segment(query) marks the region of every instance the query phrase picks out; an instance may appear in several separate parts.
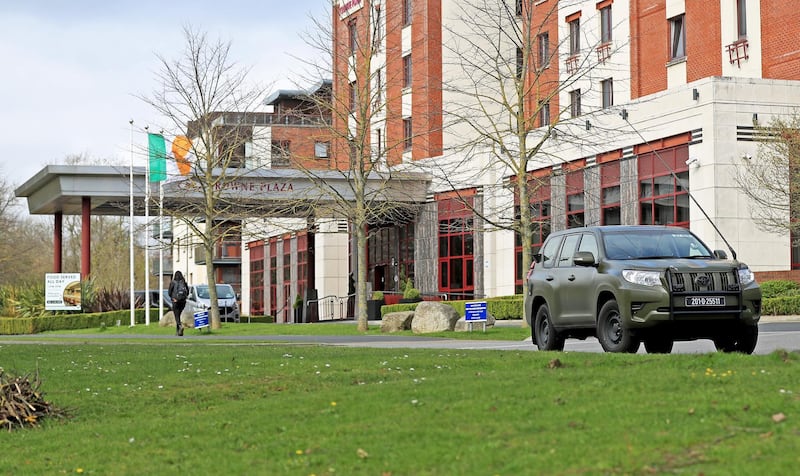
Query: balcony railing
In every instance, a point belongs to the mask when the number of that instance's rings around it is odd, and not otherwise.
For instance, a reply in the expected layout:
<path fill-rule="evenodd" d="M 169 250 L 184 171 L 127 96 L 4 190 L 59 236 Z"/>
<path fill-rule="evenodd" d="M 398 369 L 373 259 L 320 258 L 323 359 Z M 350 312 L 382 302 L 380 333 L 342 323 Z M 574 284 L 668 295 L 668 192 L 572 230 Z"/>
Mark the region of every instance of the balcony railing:
<path fill-rule="evenodd" d="M 726 46 L 726 51 L 728 52 L 730 64 L 737 64 L 738 67 L 741 68 L 741 61 L 749 59 L 749 44 L 747 39 L 741 39 Z"/>
<path fill-rule="evenodd" d="M 288 114 L 266 113 L 252 113 L 230 112 L 220 115 L 215 121 L 215 125 L 243 125 L 266 126 L 281 125 L 304 126 L 315 126 L 319 127 L 331 124 L 331 117 L 323 117 L 319 115 L 311 114 Z"/>
<path fill-rule="evenodd" d="M 232 264 L 241 263 L 241 241 L 220 241 L 214 247 L 213 260 L 214 264 Z M 203 246 L 200 245 L 195 248 L 194 255 L 195 264 L 200 265 L 205 265 L 206 261 L 205 252 Z"/>

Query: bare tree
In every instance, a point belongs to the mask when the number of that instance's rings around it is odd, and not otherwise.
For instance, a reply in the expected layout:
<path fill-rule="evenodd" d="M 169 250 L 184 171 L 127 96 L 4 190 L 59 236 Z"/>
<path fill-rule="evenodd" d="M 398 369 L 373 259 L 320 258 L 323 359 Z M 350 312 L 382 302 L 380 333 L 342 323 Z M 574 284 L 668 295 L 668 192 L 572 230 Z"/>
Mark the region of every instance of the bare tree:
<path fill-rule="evenodd" d="M 800 236 L 800 169 L 800 115 L 796 112 L 789 117 L 773 119 L 767 126 L 756 127 L 755 134 L 759 141 L 757 156 L 744 158 L 740 167 L 735 167 L 735 181 L 748 198 L 750 209 L 757 224 L 761 229 L 769 233 L 791 233 L 796 243 Z"/>
<path fill-rule="evenodd" d="M 170 188 L 170 196 L 175 197 L 168 207 L 169 213 L 187 225 L 202 247 L 206 264 L 206 273 L 211 303 L 217 302 L 214 256 L 215 244 L 229 237 L 241 237 L 241 218 L 259 214 L 258 206 L 250 205 L 229 192 L 233 183 L 257 169 L 260 164 L 247 162 L 246 144 L 253 141 L 253 126 L 259 113 L 256 109 L 265 92 L 265 88 L 249 85 L 248 80 L 248 69 L 237 66 L 230 56 L 231 45 L 227 42 L 209 40 L 206 34 L 188 28 L 184 30 L 185 50 L 175 61 L 159 55 L 160 71 L 156 74 L 160 86 L 148 96 L 141 98 L 165 118 L 164 130 L 176 135 L 186 135 L 192 142 L 187 146 L 194 157 L 189 178 Z M 217 330 L 221 326 L 218 306 L 210 306 L 210 327 Z"/>
<path fill-rule="evenodd" d="M 410 138 L 390 135 L 386 127 L 387 119 L 398 119 L 397 111 L 390 111 L 389 103 L 399 104 L 400 97 L 392 97 L 386 85 L 403 81 L 402 71 L 392 72 L 386 66 L 386 57 L 400 52 L 388 50 L 384 39 L 388 32 L 400 29 L 399 12 L 383 11 L 381 3 L 371 4 L 367 7 L 348 14 L 348 22 L 344 23 L 337 17 L 314 18 L 314 30 L 304 38 L 323 58 L 332 58 L 332 64 L 304 59 L 312 78 L 332 77 L 334 91 L 330 97 L 315 98 L 320 111 L 332 115 L 329 131 L 332 142 L 333 161 L 329 170 L 321 171 L 300 167 L 326 199 L 315 204 L 315 211 L 318 216 L 338 216 L 348 219 L 354 243 L 352 249 L 355 260 L 355 306 L 358 329 L 365 332 L 368 328 L 367 307 L 367 260 L 365 255 L 370 228 L 381 224 L 396 223 L 413 218 L 419 206 L 415 199 L 424 198 L 426 179 L 420 174 L 401 170 L 397 165 L 401 164 Z M 329 174 L 335 174 L 347 184 L 345 191 L 331 186 Z M 333 9 L 346 8 L 339 2 L 332 2 Z M 337 28 L 348 28 L 347 34 L 336 33 Z"/>
<path fill-rule="evenodd" d="M 559 147 L 578 147 L 585 150 L 603 142 L 609 131 L 597 126 L 589 139 L 583 131 L 585 118 L 577 119 L 587 108 L 581 111 L 580 97 L 598 96 L 596 77 L 604 70 L 611 75 L 611 59 L 621 44 L 612 44 L 608 38 L 593 38 L 576 30 L 574 39 L 568 36 L 558 43 L 558 13 L 568 2 L 466 0 L 457 4 L 455 17 L 446 29 L 451 41 L 446 42 L 445 63 L 452 73 L 445 85 L 446 128 L 457 138 L 450 149 L 450 162 L 442 161 L 435 176 L 456 190 L 463 188 L 463 184 L 483 183 L 483 195 L 493 197 L 494 203 L 485 199 L 478 207 L 465 198 L 464 202 L 489 228 L 512 230 L 520 237 L 522 252 L 520 271 L 527 270 L 532 260 L 533 226 L 543 226 L 531 215 L 530 198 L 545 182 L 529 173 L 533 169 L 553 166 L 565 162 L 558 154 Z M 570 52 L 565 61 L 560 62 L 559 50 Z M 559 103 L 565 96 L 573 100 L 566 104 Z M 507 194 L 498 193 L 503 189 L 511 191 Z"/>

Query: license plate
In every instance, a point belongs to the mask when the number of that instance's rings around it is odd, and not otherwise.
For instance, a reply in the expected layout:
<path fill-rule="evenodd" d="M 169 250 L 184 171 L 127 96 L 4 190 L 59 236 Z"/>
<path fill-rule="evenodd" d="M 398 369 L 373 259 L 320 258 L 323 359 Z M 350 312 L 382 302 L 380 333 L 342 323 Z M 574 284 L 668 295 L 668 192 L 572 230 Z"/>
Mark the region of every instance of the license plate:
<path fill-rule="evenodd" d="M 694 307 L 717 306 L 725 306 L 726 304 L 724 296 L 691 296 L 685 298 L 685 305 L 688 307 Z"/>

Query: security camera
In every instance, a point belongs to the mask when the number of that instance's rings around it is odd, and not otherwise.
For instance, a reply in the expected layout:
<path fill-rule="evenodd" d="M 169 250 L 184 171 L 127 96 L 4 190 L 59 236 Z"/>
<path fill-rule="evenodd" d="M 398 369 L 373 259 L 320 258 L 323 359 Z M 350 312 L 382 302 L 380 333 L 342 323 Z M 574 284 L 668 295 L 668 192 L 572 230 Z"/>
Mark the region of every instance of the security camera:
<path fill-rule="evenodd" d="M 745 154 L 741 157 L 746 160 L 752 160 L 752 155 L 748 153 Z"/>
<path fill-rule="evenodd" d="M 689 165 L 694 164 L 698 162 L 698 159 L 695 157 L 689 157 L 685 162 L 686 165 Z"/>

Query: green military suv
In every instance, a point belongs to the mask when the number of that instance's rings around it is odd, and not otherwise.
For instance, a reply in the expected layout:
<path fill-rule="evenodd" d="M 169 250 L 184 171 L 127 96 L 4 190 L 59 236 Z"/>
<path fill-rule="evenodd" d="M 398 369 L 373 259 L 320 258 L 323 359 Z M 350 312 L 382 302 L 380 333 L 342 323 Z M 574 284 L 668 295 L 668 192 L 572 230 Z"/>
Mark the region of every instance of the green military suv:
<path fill-rule="evenodd" d="M 532 330 L 533 343 L 541 350 L 563 350 L 565 339 L 596 336 L 606 352 L 636 352 L 642 341 L 649 353 L 670 353 L 675 340 L 711 339 L 719 351 L 752 353 L 756 345 L 761 308 L 761 291 L 750 269 L 743 263 L 728 258 L 723 250 L 712 251 L 688 229 L 663 226 L 597 226 L 559 231 L 549 235 L 528 271 L 524 306 L 525 318 Z"/>

